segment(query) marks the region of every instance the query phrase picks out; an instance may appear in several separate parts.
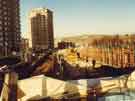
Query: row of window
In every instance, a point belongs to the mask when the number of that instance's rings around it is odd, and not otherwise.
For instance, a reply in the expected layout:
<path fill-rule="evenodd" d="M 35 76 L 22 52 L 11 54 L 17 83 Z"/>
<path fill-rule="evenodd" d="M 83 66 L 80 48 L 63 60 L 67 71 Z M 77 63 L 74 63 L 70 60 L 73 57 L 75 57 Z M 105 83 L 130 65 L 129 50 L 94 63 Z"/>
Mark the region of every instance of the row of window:
<path fill-rule="evenodd" d="M 0 19 L 0 25 L 4 24 L 5 25 L 10 25 L 10 22 L 5 22 L 3 23 Z"/>
<path fill-rule="evenodd" d="M 4 29 L 1 25 L 0 27 L 0 31 L 1 30 L 7 31 L 8 29 L 8 27 L 4 27 Z"/>
<path fill-rule="evenodd" d="M 7 4 L 7 1 L 1 0 L 0 1 L 0 3 L 3 4 Z"/>

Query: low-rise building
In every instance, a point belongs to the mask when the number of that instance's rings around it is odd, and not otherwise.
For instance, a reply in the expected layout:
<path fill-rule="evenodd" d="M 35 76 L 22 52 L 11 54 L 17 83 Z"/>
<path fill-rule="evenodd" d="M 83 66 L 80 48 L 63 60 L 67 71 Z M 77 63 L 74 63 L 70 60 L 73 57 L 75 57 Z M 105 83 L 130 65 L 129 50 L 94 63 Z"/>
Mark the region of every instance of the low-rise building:
<path fill-rule="evenodd" d="M 65 49 L 71 47 L 75 47 L 75 44 L 73 42 L 69 42 L 61 41 L 63 42 L 58 42 L 58 49 Z"/>

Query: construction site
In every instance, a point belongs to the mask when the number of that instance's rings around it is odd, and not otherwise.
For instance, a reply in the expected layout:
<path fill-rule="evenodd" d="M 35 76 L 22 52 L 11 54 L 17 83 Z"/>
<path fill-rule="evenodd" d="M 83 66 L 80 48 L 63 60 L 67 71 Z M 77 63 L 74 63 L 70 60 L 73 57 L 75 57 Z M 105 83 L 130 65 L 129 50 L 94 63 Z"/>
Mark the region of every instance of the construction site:
<path fill-rule="evenodd" d="M 1 89 L 1 101 L 66 101 L 109 101 L 106 99 L 118 99 L 118 95 L 120 100 L 125 101 L 131 99 L 131 100 L 135 99 L 134 92 L 135 86 L 135 77 L 134 68 L 131 67 L 127 68 L 116 68 L 106 64 L 103 64 L 97 61 L 95 62 L 91 59 L 84 59 L 80 57 L 79 56 L 75 50 L 71 49 L 62 50 L 53 52 L 50 52 L 45 54 L 39 58 L 35 59 L 32 63 L 26 62 L 22 62 L 16 59 L 16 62 L 15 60 L 11 63 L 12 58 L 9 63 L 6 61 L 1 63 L 1 70 L 0 68 L 1 76 L 1 81 L 0 85 Z M 9 65 L 6 64 L 8 63 Z"/>

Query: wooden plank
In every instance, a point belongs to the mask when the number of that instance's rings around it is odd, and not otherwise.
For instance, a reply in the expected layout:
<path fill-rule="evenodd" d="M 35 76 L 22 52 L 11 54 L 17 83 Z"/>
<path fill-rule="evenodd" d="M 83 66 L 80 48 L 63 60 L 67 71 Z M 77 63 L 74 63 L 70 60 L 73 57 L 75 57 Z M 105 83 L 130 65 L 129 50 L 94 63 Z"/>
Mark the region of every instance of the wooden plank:
<path fill-rule="evenodd" d="M 2 101 L 17 101 L 17 85 L 18 75 L 14 72 L 10 72 L 6 74 L 5 77 L 4 84 L 1 95 Z"/>

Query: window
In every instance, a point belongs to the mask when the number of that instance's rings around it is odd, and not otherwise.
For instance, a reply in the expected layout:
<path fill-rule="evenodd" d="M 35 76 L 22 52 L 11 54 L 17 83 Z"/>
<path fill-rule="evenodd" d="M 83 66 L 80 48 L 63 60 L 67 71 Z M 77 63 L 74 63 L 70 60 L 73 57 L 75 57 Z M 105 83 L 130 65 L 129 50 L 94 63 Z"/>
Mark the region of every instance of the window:
<path fill-rule="evenodd" d="M 2 26 L 0 26 L 0 30 L 2 30 Z"/>
<path fill-rule="evenodd" d="M 7 7 L 4 6 L 3 9 L 6 10 L 7 10 Z"/>
<path fill-rule="evenodd" d="M 2 31 L 1 33 L 0 31 L 0 38 L 3 34 Z"/>
<path fill-rule="evenodd" d="M 0 41 L 3 41 L 3 37 L 0 37 Z"/>
<path fill-rule="evenodd" d="M 4 22 L 4 25 L 7 25 L 8 23 L 9 22 Z"/>
<path fill-rule="evenodd" d="M 7 34 L 9 33 L 5 32 L 5 36 L 9 35 Z"/>
<path fill-rule="evenodd" d="M 9 18 L 5 17 L 3 18 L 6 20 Z"/>
<path fill-rule="evenodd" d="M 3 1 L 3 4 L 6 4 L 6 1 Z"/>
<path fill-rule="evenodd" d="M 0 21 L 0 24 L 2 24 L 2 21 Z"/>
<path fill-rule="evenodd" d="M 4 15 L 7 15 L 7 12 L 5 10 Z"/>
<path fill-rule="evenodd" d="M 0 46 L 3 46 L 3 44 L 4 43 L 0 42 Z"/>
<path fill-rule="evenodd" d="M 6 32 L 8 28 L 6 27 L 4 29 Z"/>

